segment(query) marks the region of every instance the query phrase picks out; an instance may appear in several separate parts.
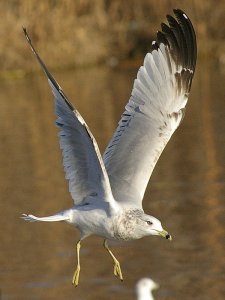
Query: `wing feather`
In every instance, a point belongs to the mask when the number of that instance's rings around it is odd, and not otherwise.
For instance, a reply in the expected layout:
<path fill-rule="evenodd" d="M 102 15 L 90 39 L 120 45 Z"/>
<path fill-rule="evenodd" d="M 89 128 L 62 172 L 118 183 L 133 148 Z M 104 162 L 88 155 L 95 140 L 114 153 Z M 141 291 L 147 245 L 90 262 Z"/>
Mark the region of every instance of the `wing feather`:
<path fill-rule="evenodd" d="M 96 141 L 90 130 L 82 117 L 67 98 L 59 85 L 50 73 L 34 48 L 25 28 L 24 33 L 29 44 L 32 50 L 48 78 L 48 81 L 53 93 L 55 101 L 55 111 L 57 116 L 56 125 L 60 128 L 59 137 L 60 147 L 62 150 L 65 176 L 69 181 L 69 190 L 76 205 L 84 203 L 85 199 L 90 196 L 113 203 L 113 198 L 107 173 Z"/>
<path fill-rule="evenodd" d="M 157 32 L 157 38 L 152 45 L 152 51 L 145 56 L 144 62 L 137 74 L 137 79 L 135 79 L 131 96 L 116 130 L 105 151 L 103 158 L 110 181 L 113 194 L 116 200 L 127 205 L 134 205 L 141 207 L 145 190 L 154 167 L 163 150 L 173 133 L 179 125 L 184 115 L 186 105 L 195 68 L 197 52 L 196 39 L 194 30 L 190 20 L 182 10 L 174 10 L 176 18 L 167 15 L 169 26 L 163 23 L 161 25 L 162 31 Z"/>

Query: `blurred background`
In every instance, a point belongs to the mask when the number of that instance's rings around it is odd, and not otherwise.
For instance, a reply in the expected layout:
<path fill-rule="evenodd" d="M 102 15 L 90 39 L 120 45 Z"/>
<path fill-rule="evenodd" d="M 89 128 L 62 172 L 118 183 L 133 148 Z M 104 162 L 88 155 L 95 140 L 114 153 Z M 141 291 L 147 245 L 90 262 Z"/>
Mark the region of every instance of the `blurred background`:
<path fill-rule="evenodd" d="M 162 286 L 155 293 L 155 299 L 171 300 L 175 299 L 222 300 L 225 294 L 225 242 L 225 206 L 224 202 L 225 188 L 225 84 L 225 30 L 224 23 L 225 1 L 181 1 L 149 0 L 129 1 L 109 0 L 21 1 L 0 1 L 0 63 L 0 200 L 0 299 L 80 299 L 84 300 L 99 299 L 135 299 L 134 287 L 137 280 L 142 277 L 151 277 Z M 121 263 L 125 279 L 123 283 L 114 277 L 111 260 L 104 249 L 100 238 L 91 237 L 84 241 L 81 251 L 81 271 L 79 288 L 74 288 L 71 284 L 72 275 L 76 265 L 75 244 L 79 237 L 78 231 L 64 223 L 27 223 L 19 218 L 22 213 L 32 213 L 40 216 L 49 215 L 72 206 L 72 202 L 64 176 L 61 154 L 58 144 L 52 95 L 47 82 L 25 40 L 22 31 L 22 26 L 26 27 L 36 48 L 73 104 L 77 107 L 91 129 L 103 152 L 115 128 L 131 92 L 133 81 L 146 53 L 149 49 L 161 22 L 166 22 L 166 14 L 172 14 L 172 8 L 182 8 L 190 18 L 196 31 L 198 46 L 198 62 L 185 118 L 164 151 L 155 169 L 145 195 L 144 206 L 146 212 L 159 218 L 174 238 L 171 243 L 157 237 L 151 237 L 125 244 L 112 246 L 115 254 Z"/>
<path fill-rule="evenodd" d="M 49 67 L 61 69 L 70 68 L 77 66 L 89 66 L 107 62 L 113 65 L 123 59 L 142 57 L 150 47 L 151 41 L 155 36 L 156 30 L 160 30 L 160 23 L 165 20 L 165 15 L 171 12 L 173 8 L 181 7 L 193 20 L 198 38 L 199 50 L 200 55 L 220 58 L 225 64 L 225 50 L 224 41 L 225 37 L 224 20 L 225 2 L 221 0 L 215 1 L 205 0 L 176 1 L 170 0 L 166 1 L 162 0 L 132 0 L 128 1 L 114 0 L 83 0 L 47 1 L 12 0 L 8 1 L 1 1 L 0 8 L 1 25 L 0 30 L 1 41 L 0 48 L 1 71 L 13 70 L 21 73 L 40 69 L 33 62 L 33 57 L 28 55 L 24 48 L 21 26 L 26 27 L 39 51 L 44 54 L 48 62 Z"/>

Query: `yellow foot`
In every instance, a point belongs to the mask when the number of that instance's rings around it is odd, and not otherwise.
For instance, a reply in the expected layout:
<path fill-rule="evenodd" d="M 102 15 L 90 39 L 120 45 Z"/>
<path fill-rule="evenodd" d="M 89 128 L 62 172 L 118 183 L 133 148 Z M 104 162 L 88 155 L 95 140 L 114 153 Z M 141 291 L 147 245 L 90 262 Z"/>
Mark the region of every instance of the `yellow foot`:
<path fill-rule="evenodd" d="M 105 238 L 103 245 L 107 251 L 108 251 L 110 255 L 113 260 L 114 266 L 114 275 L 120 278 L 121 281 L 123 281 L 123 277 L 119 261 L 116 258 L 113 254 L 111 250 L 109 249 L 108 244 L 106 239 Z"/>
<path fill-rule="evenodd" d="M 115 259 L 114 260 L 114 275 L 120 278 L 121 281 L 123 281 L 123 277 L 119 261 Z"/>
<path fill-rule="evenodd" d="M 80 267 L 81 266 L 77 266 L 77 268 L 74 273 L 72 281 L 72 284 L 76 286 L 77 288 L 79 281 Z"/>

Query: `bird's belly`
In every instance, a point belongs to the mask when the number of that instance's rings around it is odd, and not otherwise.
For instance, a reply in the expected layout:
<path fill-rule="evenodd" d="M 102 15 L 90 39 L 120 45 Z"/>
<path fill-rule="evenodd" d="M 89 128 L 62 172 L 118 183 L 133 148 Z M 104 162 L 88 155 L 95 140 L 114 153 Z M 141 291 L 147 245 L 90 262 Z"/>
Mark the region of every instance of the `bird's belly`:
<path fill-rule="evenodd" d="M 83 236 L 96 235 L 101 236 L 108 239 L 113 239 L 112 225 L 111 219 L 106 213 L 106 212 L 100 209 L 94 209 L 92 210 L 84 210 L 74 211 L 72 221 L 70 221 L 71 224 L 78 228 Z"/>

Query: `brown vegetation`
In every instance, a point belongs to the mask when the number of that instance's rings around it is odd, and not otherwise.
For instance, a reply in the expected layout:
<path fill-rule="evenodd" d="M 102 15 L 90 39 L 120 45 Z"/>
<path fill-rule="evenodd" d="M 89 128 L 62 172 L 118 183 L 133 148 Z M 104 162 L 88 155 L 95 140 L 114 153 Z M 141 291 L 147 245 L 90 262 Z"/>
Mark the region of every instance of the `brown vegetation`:
<path fill-rule="evenodd" d="M 0 2 L 0 11 L 1 19 L 0 34 L 1 38 L 0 49 L 1 71 L 18 70 L 28 71 L 37 70 L 37 65 L 33 63 L 33 58 L 29 54 L 22 32 L 22 26 L 26 27 L 36 47 L 48 63 L 48 66 L 56 68 L 66 68 L 75 66 L 95 64 L 107 61 L 114 57 L 120 60 L 129 57 L 134 57 L 147 51 L 156 32 L 160 27 L 161 21 L 165 21 L 165 15 L 172 12 L 172 8 L 181 8 L 189 15 L 192 20 L 197 32 L 200 53 L 219 55 L 224 52 L 224 45 L 217 47 L 218 43 L 225 39 L 224 21 L 225 1 L 201 0 L 184 1 L 180 0 L 126 0 L 66 0 L 62 1 L 52 0 L 47 1 L 41 0 L 37 1 L 31 0 L 10 0 Z"/>

